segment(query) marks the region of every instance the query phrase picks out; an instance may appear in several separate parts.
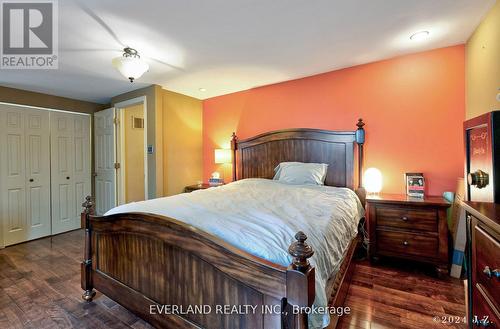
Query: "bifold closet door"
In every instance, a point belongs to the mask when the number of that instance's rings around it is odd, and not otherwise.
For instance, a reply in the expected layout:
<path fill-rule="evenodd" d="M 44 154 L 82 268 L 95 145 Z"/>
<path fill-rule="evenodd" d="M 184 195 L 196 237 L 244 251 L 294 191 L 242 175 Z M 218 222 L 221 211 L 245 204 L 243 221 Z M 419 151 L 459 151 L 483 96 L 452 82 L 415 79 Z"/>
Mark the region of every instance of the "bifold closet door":
<path fill-rule="evenodd" d="M 0 173 L 1 216 L 4 245 L 9 245 L 50 235 L 51 231 L 50 212 L 50 200 L 49 117 L 48 111 L 25 108 L 1 104 L 0 109 Z"/>
<path fill-rule="evenodd" d="M 56 234 L 75 229 L 80 228 L 80 214 L 82 210 L 82 204 L 86 195 L 90 195 L 90 144 L 89 140 L 90 136 L 90 120 L 88 116 L 58 112 L 53 112 L 51 115 L 51 178 L 52 210 L 52 234 Z"/>

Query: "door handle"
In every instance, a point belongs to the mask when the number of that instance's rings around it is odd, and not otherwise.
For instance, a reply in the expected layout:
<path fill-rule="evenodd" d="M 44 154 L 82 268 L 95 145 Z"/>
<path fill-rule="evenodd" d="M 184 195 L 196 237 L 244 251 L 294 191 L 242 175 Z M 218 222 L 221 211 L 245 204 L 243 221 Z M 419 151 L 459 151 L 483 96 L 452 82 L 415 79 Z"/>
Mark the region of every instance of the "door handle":
<path fill-rule="evenodd" d="M 65 178 L 68 180 L 71 178 L 68 176 Z"/>
<path fill-rule="evenodd" d="M 473 173 L 469 173 L 467 176 L 467 180 L 468 184 L 472 186 L 476 186 L 479 189 L 486 187 L 489 183 L 489 174 L 479 169 Z"/>
<path fill-rule="evenodd" d="M 35 179 L 31 178 L 30 177 L 29 182 L 34 182 L 34 180 Z"/>

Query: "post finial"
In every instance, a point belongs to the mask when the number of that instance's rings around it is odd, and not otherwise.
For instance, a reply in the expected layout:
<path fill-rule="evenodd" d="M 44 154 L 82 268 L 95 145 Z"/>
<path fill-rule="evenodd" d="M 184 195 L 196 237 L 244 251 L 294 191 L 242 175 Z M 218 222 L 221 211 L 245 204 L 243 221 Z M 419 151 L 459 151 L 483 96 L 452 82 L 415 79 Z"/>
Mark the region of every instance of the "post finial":
<path fill-rule="evenodd" d="M 238 139 L 234 131 L 231 136 L 231 149 L 234 150 L 236 149 L 236 144 Z"/>
<path fill-rule="evenodd" d="M 232 180 L 235 181 L 237 180 L 236 168 L 237 164 L 237 143 L 238 137 L 237 137 L 235 132 L 233 132 L 231 136 L 231 147 L 233 160 L 232 167 Z"/>
<path fill-rule="evenodd" d="M 358 127 L 355 133 L 355 138 L 357 145 L 364 144 L 365 140 L 365 131 L 363 127 L 365 126 L 365 123 L 364 123 L 362 118 L 359 118 L 357 123 L 356 126 Z"/>
<path fill-rule="evenodd" d="M 363 129 L 363 126 L 366 124 L 364 123 L 362 118 L 359 118 L 357 124 L 355 125 L 359 128 L 357 129 Z"/>
<path fill-rule="evenodd" d="M 365 123 L 364 123 L 362 118 L 359 118 L 357 124 L 355 125 L 359 128 L 355 131 L 355 140 L 357 144 L 358 148 L 358 186 L 362 188 L 363 170 L 364 170 L 363 165 L 363 146 L 365 142 L 365 128 L 364 130 Z"/>
<path fill-rule="evenodd" d="M 237 137 L 235 132 L 233 132 L 231 136 L 231 142 L 236 142 L 238 138 Z"/>
<path fill-rule="evenodd" d="M 291 244 L 288 250 L 289 254 L 294 257 L 292 265 L 293 268 L 299 271 L 304 271 L 308 269 L 310 265 L 308 260 L 314 253 L 313 248 L 306 243 L 307 237 L 305 233 L 300 231 L 294 236 L 297 241 Z"/>
<path fill-rule="evenodd" d="M 82 207 L 86 208 L 84 209 L 85 213 L 89 214 L 91 213 L 94 206 L 93 198 L 90 196 L 86 196 L 85 200 L 86 201 L 82 203 Z"/>

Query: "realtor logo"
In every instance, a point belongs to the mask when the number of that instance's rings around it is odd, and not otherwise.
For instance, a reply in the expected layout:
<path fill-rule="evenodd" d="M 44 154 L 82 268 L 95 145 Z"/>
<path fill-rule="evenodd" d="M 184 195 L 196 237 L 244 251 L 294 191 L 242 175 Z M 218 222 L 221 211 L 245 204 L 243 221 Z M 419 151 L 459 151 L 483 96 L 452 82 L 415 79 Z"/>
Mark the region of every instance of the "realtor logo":
<path fill-rule="evenodd" d="M 58 56 L 57 52 L 58 48 L 57 19 L 57 2 L 54 0 L 33 0 L 29 1 L 15 0 L 0 0 L 2 25 L 0 63 L 0 68 L 5 69 L 57 69 L 58 63 Z"/>

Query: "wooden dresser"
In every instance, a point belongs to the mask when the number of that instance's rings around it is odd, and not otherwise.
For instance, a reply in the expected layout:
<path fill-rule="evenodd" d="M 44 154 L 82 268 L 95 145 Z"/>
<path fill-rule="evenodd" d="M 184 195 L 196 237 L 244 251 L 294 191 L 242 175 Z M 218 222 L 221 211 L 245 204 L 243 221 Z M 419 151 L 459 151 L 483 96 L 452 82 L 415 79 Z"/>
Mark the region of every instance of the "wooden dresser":
<path fill-rule="evenodd" d="M 446 209 L 451 205 L 440 197 L 427 197 L 423 199 L 409 198 L 405 195 L 389 194 L 381 194 L 374 196 L 367 196 L 367 225 L 369 244 L 369 256 L 372 261 L 380 256 L 386 256 L 402 258 L 429 263 L 435 265 L 438 276 L 448 273 L 448 230 L 446 218 Z"/>
<path fill-rule="evenodd" d="M 469 323 L 471 328 L 483 327 L 500 328 L 500 204 L 476 202 L 463 202 L 462 206 L 467 213 L 467 221 L 468 255 L 467 260 L 470 268 L 468 280 L 469 296 Z"/>

